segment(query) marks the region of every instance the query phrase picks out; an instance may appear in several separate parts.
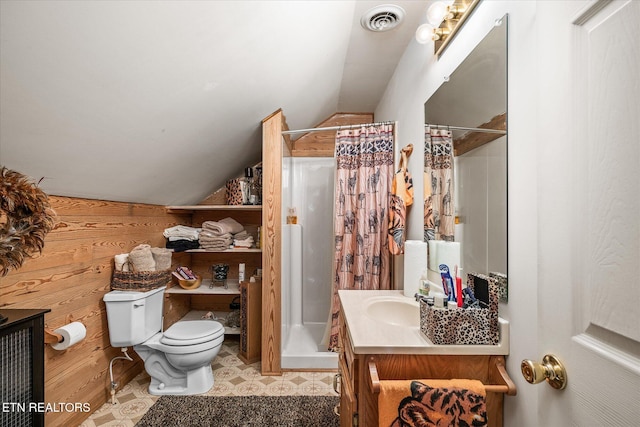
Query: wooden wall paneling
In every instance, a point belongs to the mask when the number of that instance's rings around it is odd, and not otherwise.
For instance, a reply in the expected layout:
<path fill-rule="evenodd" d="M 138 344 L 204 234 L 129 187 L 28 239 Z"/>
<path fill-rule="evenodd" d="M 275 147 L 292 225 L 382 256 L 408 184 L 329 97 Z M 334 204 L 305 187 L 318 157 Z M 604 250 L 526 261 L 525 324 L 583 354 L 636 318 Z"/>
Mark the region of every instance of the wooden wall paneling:
<path fill-rule="evenodd" d="M 220 188 L 216 190 L 200 202 L 199 205 L 226 205 L 226 181 L 225 184 Z M 244 177 L 244 171 L 241 172 L 243 173 L 234 177 L 230 177 L 229 179 L 235 178 L 239 178 Z M 263 162 L 260 162 L 253 165 L 252 167 L 260 166 Z"/>
<path fill-rule="evenodd" d="M 79 216 L 83 217 L 88 216 L 135 217 L 137 216 L 166 217 L 166 211 L 164 206 L 121 202 L 114 202 L 101 200 L 54 196 L 50 197 L 53 208 L 59 217 L 75 216 Z"/>
<path fill-rule="evenodd" d="M 163 247 L 166 242 L 161 232 L 166 228 L 179 224 L 189 225 L 190 215 L 168 214 L 163 206 L 51 196 L 50 202 L 57 215 L 56 227 L 46 236 L 43 252 L 27 259 L 21 268 L 0 279 L 0 308 L 50 308 L 51 312 L 45 316 L 45 323 L 54 329 L 73 320 L 81 321 L 87 327 L 87 336 L 83 341 L 64 351 L 57 351 L 45 345 L 45 398 L 47 402 L 89 403 L 93 412 L 109 399 L 109 363 L 112 358 L 122 354 L 120 349 L 110 347 L 105 306 L 102 298 L 110 288 L 114 255 L 127 252 L 140 243 Z M 130 348 L 134 362 L 118 360 L 114 364 L 114 377 L 121 387 L 143 370 L 142 363 Z M 91 413 L 75 412 L 52 412 L 45 415 L 46 426 L 79 425 Z M 165 323 L 173 323 L 188 311 L 188 299 L 177 297 L 165 306 Z M 174 254 L 173 264 L 189 259 L 189 254 Z"/>
<path fill-rule="evenodd" d="M 487 143 L 504 136 L 503 134 L 480 132 L 469 132 L 453 140 L 455 157 L 461 155 Z M 499 130 L 506 130 L 506 113 L 504 113 L 494 117 L 488 122 L 482 124 L 476 127 L 481 128 Z"/>
<path fill-rule="evenodd" d="M 281 131 L 285 125 L 283 112 L 279 110 L 264 119 L 262 124 L 263 144 L 263 198 L 262 221 L 263 238 L 262 253 L 263 274 L 262 305 L 262 360 L 261 367 L 263 375 L 281 375 L 281 246 L 282 164 L 283 140 Z"/>
<path fill-rule="evenodd" d="M 208 196 L 201 202 L 198 204 L 207 205 L 222 205 L 226 204 L 226 182 L 224 186 Z"/>
<path fill-rule="evenodd" d="M 292 154 L 295 157 L 333 157 L 335 150 L 335 142 L 336 130 L 331 131 L 319 131 L 308 133 L 298 137 L 294 140 Z M 337 113 L 313 127 L 325 127 L 369 123 L 373 122 L 373 113 Z"/>
<path fill-rule="evenodd" d="M 203 222 L 208 220 L 217 221 L 229 217 L 231 217 L 237 221 L 246 228 L 248 226 L 260 226 L 262 219 L 260 210 L 242 210 L 215 210 L 203 212 L 199 211 L 194 212 L 193 217 L 193 223 L 195 227 L 200 227 Z"/>

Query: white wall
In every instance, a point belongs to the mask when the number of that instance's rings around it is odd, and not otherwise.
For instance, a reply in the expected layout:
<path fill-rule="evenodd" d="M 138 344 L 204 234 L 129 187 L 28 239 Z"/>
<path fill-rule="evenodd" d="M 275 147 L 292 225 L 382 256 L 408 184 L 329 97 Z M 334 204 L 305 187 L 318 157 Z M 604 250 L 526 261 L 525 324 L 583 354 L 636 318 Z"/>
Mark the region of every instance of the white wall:
<path fill-rule="evenodd" d="M 398 120 L 397 149 L 409 143 L 414 143 L 414 153 L 409 160 L 409 169 L 415 178 L 422 176 L 423 126 L 423 104 L 430 96 L 493 26 L 493 21 L 509 13 L 508 66 L 508 145 L 509 225 L 508 229 L 509 273 L 509 304 L 500 306 L 500 315 L 511 322 L 511 348 L 507 363 L 508 370 L 518 389 L 518 398 L 505 397 L 505 426 L 538 426 L 538 399 L 536 388 L 526 383 L 520 373 L 520 360 L 537 357 L 537 228 L 537 157 L 535 127 L 537 106 L 536 102 L 537 33 L 539 24 L 536 20 L 537 1 L 485 1 L 480 3 L 460 32 L 439 60 L 433 55 L 433 44 L 420 45 L 414 40 L 408 45 L 382 100 L 375 112 L 376 120 Z M 407 234 L 409 239 L 422 240 L 423 203 L 418 199 L 408 214 Z M 414 179 L 415 195 L 421 195 L 423 191 L 422 179 Z"/>

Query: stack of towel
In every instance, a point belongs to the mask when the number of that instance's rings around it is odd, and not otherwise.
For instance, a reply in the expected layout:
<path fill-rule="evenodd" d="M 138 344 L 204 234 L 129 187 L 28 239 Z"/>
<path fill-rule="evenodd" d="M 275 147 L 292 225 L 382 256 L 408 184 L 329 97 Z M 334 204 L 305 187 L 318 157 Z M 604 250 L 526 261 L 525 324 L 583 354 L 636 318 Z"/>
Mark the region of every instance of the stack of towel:
<path fill-rule="evenodd" d="M 253 237 L 245 229 L 241 232 L 233 235 L 233 241 L 234 247 L 249 248 L 253 247 L 254 241 Z"/>
<path fill-rule="evenodd" d="M 200 228 L 196 228 L 183 225 L 176 225 L 178 226 L 171 227 L 164 230 L 163 235 L 167 239 L 166 248 L 173 249 L 177 252 L 191 249 L 195 249 L 199 247 L 198 241 L 201 230 Z"/>
<path fill-rule="evenodd" d="M 232 235 L 228 233 L 221 234 L 210 231 L 203 227 L 203 230 L 200 234 L 200 247 L 204 249 L 211 250 L 224 250 L 228 249 L 232 243 Z"/>
<path fill-rule="evenodd" d="M 205 221 L 202 225 L 202 230 L 199 237 L 200 247 L 210 250 L 223 250 L 228 249 L 234 241 L 234 235 L 245 232 L 243 226 L 232 218 L 228 217 L 217 221 Z"/>
<path fill-rule="evenodd" d="M 118 271 L 133 272 L 148 271 L 159 271 L 166 270 L 171 268 L 171 263 L 172 253 L 170 249 L 152 247 L 147 244 L 140 244 L 129 253 L 115 255 L 114 259 L 115 269 Z"/>

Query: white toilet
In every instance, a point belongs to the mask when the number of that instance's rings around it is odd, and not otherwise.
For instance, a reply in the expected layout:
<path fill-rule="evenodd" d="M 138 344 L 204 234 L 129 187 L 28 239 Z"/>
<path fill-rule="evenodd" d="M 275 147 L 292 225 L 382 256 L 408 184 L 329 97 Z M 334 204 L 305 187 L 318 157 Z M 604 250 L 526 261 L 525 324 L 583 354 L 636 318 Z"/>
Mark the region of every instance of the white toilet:
<path fill-rule="evenodd" d="M 190 395 L 204 393 L 212 388 L 214 381 L 211 363 L 218 353 L 224 340 L 224 326 L 218 322 L 210 320 L 200 320 L 178 321 L 166 330 L 162 332 L 164 291 L 165 286 L 146 292 L 112 291 L 106 294 L 103 299 L 106 304 L 110 342 L 113 347 L 132 347 L 144 362 L 146 371 L 151 377 L 149 392 L 154 395 Z"/>

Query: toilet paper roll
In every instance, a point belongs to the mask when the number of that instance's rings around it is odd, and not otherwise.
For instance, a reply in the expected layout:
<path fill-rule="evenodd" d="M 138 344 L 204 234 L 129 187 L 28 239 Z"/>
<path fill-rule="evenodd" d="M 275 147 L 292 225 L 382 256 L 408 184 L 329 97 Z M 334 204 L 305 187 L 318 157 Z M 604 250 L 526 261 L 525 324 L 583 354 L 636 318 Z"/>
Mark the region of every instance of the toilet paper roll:
<path fill-rule="evenodd" d="M 54 330 L 54 332 L 61 335 L 64 339 L 60 343 L 52 344 L 51 347 L 56 350 L 65 350 L 70 347 L 74 345 L 84 339 L 86 335 L 86 328 L 82 323 L 78 322 L 73 322 L 60 328 Z"/>
<path fill-rule="evenodd" d="M 437 261 L 437 250 L 439 245 L 443 241 L 429 240 L 428 243 L 428 266 L 429 270 L 431 270 L 435 272 L 439 272 Z"/>
<path fill-rule="evenodd" d="M 404 266 L 404 295 L 408 297 L 413 297 L 418 292 L 421 274 L 427 268 L 427 250 L 428 246 L 426 242 L 415 240 L 407 240 L 405 243 Z"/>
<path fill-rule="evenodd" d="M 437 261 L 438 269 L 440 264 L 446 264 L 449 268 L 452 278 L 454 274 L 454 270 L 455 266 L 461 267 L 460 260 L 460 242 L 447 242 L 443 241 L 438 245 L 437 254 Z"/>

